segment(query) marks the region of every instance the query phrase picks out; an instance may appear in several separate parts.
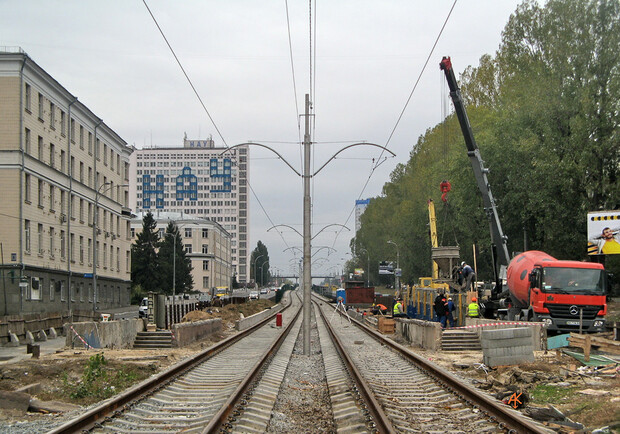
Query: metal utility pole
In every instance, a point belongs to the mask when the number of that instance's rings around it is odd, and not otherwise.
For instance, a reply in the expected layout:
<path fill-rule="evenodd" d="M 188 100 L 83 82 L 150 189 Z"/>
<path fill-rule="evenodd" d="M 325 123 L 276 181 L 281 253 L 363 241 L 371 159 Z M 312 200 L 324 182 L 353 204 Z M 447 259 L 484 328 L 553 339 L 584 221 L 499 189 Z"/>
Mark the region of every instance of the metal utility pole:
<path fill-rule="evenodd" d="M 305 123 L 304 146 L 304 170 L 303 174 L 304 184 L 303 223 L 303 351 L 304 355 L 310 355 L 310 351 L 311 313 L 311 288 L 312 284 L 311 273 L 311 208 L 310 185 L 310 162 L 311 154 L 310 131 L 310 103 L 309 94 L 305 94 Z"/>

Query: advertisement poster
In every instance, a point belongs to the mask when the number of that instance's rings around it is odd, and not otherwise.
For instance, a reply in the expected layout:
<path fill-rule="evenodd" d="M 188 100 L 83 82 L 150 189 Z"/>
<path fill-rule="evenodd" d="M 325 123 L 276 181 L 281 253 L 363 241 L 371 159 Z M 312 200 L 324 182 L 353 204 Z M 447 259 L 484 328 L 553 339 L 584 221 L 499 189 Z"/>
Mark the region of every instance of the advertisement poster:
<path fill-rule="evenodd" d="M 588 251 L 588 255 L 609 254 L 620 254 L 620 210 L 615 211 L 601 211 L 588 213 L 587 221 Z"/>

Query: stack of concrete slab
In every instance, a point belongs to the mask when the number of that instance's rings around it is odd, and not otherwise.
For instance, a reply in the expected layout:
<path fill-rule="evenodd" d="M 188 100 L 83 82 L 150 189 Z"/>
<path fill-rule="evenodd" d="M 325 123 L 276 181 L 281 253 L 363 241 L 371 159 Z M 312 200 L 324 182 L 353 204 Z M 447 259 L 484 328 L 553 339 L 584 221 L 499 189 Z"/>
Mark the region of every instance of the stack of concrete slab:
<path fill-rule="evenodd" d="M 532 334 L 532 329 L 527 327 L 521 328 L 514 328 L 494 330 L 483 330 L 481 334 L 481 344 L 483 352 L 483 361 L 485 365 L 492 367 L 504 365 L 512 365 L 524 363 L 534 362 Z"/>

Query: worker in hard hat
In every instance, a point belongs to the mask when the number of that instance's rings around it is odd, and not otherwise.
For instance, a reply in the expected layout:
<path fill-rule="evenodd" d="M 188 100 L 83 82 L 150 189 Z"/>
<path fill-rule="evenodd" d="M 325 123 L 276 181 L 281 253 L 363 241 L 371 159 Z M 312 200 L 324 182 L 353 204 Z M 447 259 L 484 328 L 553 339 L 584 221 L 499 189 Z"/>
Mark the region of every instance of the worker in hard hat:
<path fill-rule="evenodd" d="M 479 309 L 480 311 L 479 306 L 477 302 L 477 298 L 473 297 L 471 302 L 468 306 L 467 316 L 470 317 L 474 318 L 478 318 L 480 316 Z"/>
<path fill-rule="evenodd" d="M 461 263 L 463 282 L 464 280 L 464 285 L 463 289 L 467 291 L 474 290 L 473 283 L 476 277 L 476 273 L 474 272 L 473 268 L 464 261 Z"/>

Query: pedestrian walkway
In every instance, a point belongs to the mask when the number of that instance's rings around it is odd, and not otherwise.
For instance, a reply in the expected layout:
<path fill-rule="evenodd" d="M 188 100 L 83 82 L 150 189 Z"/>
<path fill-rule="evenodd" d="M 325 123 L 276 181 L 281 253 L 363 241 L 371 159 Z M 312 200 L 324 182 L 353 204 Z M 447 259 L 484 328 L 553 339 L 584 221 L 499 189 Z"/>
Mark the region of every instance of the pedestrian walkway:
<path fill-rule="evenodd" d="M 15 363 L 25 359 L 29 359 L 33 358 L 32 354 L 27 354 L 27 345 L 21 345 L 14 347 L 4 346 L 0 348 L 0 365 L 11 363 Z M 40 356 L 48 354 L 53 354 L 60 350 L 65 348 L 65 336 L 59 336 L 54 339 L 48 339 L 47 341 L 35 342 L 35 345 L 39 345 L 40 351 Z"/>

